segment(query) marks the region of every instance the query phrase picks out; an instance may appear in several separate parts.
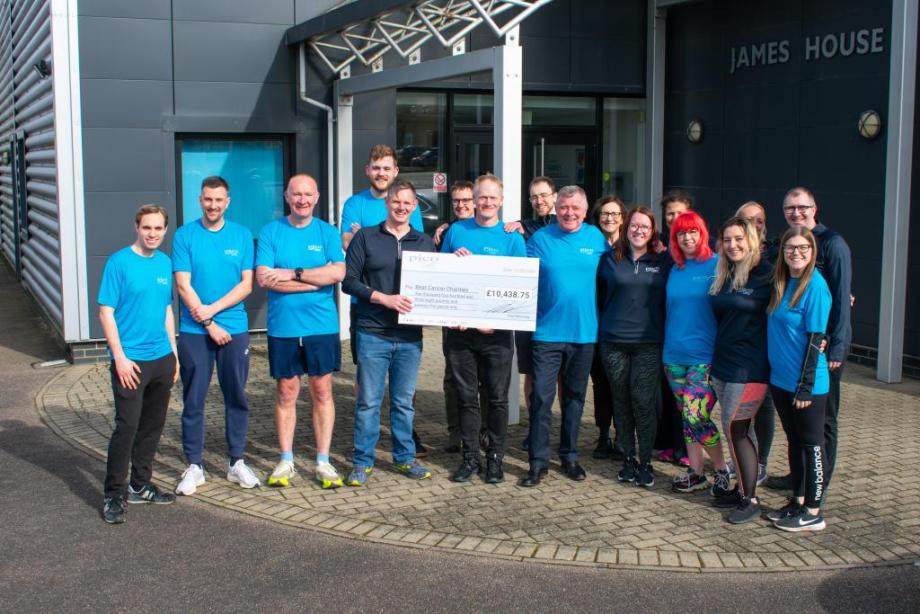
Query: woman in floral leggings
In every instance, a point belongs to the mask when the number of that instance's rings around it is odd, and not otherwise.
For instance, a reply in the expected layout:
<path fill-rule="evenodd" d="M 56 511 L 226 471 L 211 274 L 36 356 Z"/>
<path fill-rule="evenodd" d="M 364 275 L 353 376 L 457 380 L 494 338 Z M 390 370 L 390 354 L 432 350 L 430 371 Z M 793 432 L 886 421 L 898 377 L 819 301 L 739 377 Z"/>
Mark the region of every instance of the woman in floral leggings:
<path fill-rule="evenodd" d="M 670 251 L 675 263 L 667 282 L 667 313 L 663 359 L 666 377 L 681 410 L 683 431 L 690 462 L 688 472 L 673 479 L 672 489 L 676 492 L 690 492 L 711 487 L 703 471 L 703 450 L 707 453 L 715 467 L 713 494 L 727 494 L 730 486 L 730 477 L 724 460 L 719 432 L 710 415 L 715 405 L 715 395 L 710 382 L 710 370 L 717 326 L 710 302 L 708 292 L 714 276 L 717 259 L 709 246 L 709 234 L 704 220 L 696 213 L 689 211 L 677 217 L 671 226 Z"/>

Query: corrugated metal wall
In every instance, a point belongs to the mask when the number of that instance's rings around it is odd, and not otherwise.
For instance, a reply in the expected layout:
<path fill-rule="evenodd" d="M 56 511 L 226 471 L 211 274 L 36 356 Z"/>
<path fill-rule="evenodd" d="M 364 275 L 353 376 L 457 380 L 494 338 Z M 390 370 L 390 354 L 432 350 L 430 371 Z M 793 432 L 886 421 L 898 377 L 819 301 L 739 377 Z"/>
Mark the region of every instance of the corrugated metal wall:
<path fill-rule="evenodd" d="M 12 26 L 10 0 L 0 0 L 0 150 L 10 154 L 10 139 L 13 132 L 14 121 L 12 51 Z M 0 160 L 0 250 L 12 265 L 15 261 L 15 245 L 13 189 L 13 182 L 11 161 L 8 157 Z"/>
<path fill-rule="evenodd" d="M 41 74 L 36 66 L 43 60 L 52 68 L 51 27 L 49 0 L 4 0 L 2 10 L 6 16 L 2 28 L 9 28 L 11 36 L 5 35 L 4 41 L 11 39 L 13 118 L 13 134 L 24 136 L 25 209 L 19 223 L 26 229 L 20 233 L 21 249 L 21 274 L 24 282 L 58 327 L 62 328 L 61 268 L 59 238 L 60 234 L 56 182 L 54 116 L 52 78 Z M 7 184 L 2 183 L 0 189 L 5 204 Z M 2 57 L 10 57 L 5 46 Z M 1 87 L 8 88 L 8 83 L 3 81 Z"/>

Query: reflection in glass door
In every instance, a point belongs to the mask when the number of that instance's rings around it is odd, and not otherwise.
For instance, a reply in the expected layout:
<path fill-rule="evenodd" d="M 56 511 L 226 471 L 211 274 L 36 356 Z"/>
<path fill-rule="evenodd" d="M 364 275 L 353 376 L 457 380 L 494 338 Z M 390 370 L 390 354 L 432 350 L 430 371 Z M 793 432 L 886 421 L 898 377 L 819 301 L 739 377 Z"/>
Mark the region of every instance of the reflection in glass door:
<path fill-rule="evenodd" d="M 552 179 L 557 188 L 568 185 L 577 185 L 586 190 L 589 206 L 597 196 L 597 133 L 575 133 L 542 132 L 538 133 L 525 134 L 523 188 L 526 189 L 533 177 L 546 176 Z M 523 216 L 533 215 L 529 202 L 524 202 Z"/>

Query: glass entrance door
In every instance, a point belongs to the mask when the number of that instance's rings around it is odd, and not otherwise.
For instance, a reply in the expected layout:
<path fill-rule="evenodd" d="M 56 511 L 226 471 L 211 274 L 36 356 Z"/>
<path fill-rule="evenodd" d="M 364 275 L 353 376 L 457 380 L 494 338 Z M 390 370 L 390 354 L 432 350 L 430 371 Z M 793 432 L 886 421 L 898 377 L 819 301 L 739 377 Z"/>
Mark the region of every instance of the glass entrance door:
<path fill-rule="evenodd" d="M 454 137 L 455 153 L 450 181 L 463 180 L 473 181 L 483 173 L 495 173 L 493 137 L 491 131 L 456 131 Z"/>
<path fill-rule="evenodd" d="M 567 185 L 578 185 L 586 191 L 589 207 L 597 197 L 598 190 L 597 161 L 597 132 L 553 132 L 541 131 L 525 133 L 524 138 L 523 182 L 522 189 L 526 190 L 531 180 L 538 176 L 547 176 L 553 180 L 557 189 Z M 522 215 L 530 216 L 533 212 L 526 198 Z"/>

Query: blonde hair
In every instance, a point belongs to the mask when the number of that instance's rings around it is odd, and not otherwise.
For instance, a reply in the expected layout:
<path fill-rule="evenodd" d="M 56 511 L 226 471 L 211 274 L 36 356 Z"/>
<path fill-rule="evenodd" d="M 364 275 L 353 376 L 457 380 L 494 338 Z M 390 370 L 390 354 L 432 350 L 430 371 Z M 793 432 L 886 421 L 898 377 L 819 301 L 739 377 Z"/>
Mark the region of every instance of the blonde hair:
<path fill-rule="evenodd" d="M 715 278 L 709 290 L 710 295 L 718 295 L 726 283 L 730 278 L 732 290 L 738 290 L 746 286 L 751 270 L 759 264 L 761 256 L 760 241 L 757 231 L 754 225 L 744 218 L 740 217 L 732 217 L 721 226 L 718 237 L 719 241 L 718 251 L 719 255 Z M 724 234 L 727 229 L 736 226 L 742 228 L 748 247 L 748 252 L 740 262 L 734 263 L 726 256 L 724 246 Z"/>
<path fill-rule="evenodd" d="M 735 213 L 735 217 L 743 217 L 742 212 L 745 208 L 751 206 L 759 208 L 764 217 L 764 226 L 763 231 L 759 233 L 761 242 L 766 244 L 767 240 L 766 211 L 764 207 L 759 201 L 749 200 L 738 207 Z"/>
<path fill-rule="evenodd" d="M 772 313 L 781 303 L 791 276 L 788 265 L 785 260 L 784 249 L 788 240 L 794 237 L 803 237 L 809 242 L 811 259 L 799 279 L 798 285 L 789 301 L 789 307 L 792 308 L 796 306 L 809 285 L 815 268 L 817 256 L 817 246 L 813 233 L 805 227 L 791 227 L 783 235 L 780 242 L 780 253 L 773 275 L 774 279 L 770 302 L 768 306 L 768 313 Z"/>

